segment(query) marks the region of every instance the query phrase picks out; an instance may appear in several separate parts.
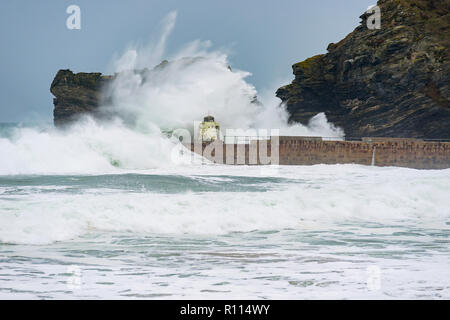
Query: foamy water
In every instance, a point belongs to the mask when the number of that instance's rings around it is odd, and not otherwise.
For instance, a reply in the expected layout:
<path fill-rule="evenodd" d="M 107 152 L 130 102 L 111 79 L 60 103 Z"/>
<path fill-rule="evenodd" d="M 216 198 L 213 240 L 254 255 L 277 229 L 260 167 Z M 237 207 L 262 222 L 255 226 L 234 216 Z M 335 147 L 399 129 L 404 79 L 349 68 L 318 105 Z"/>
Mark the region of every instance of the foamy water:
<path fill-rule="evenodd" d="M 116 115 L 108 123 L 85 118 L 64 130 L 48 126 L 0 125 L 0 299 L 140 298 L 249 299 L 384 298 L 395 299 L 450 298 L 450 170 L 420 170 L 349 165 L 282 166 L 231 166 L 211 164 L 197 156 L 189 164 L 181 161 L 176 141 L 161 132 L 179 129 L 193 131 L 194 123 L 211 112 L 225 129 L 280 129 L 280 134 L 342 138 L 345 133 L 327 121 L 325 114 L 315 115 L 307 125 L 288 125 L 286 108 L 272 94 L 257 94 L 261 103 L 254 103 L 256 89 L 245 80 L 249 73 L 241 70 L 229 71 L 227 54 L 211 49 L 210 42 L 192 41 L 170 56 L 164 53 L 167 38 L 175 24 L 176 12 L 165 19 L 159 41 L 144 48 L 131 48 L 112 64 L 113 70 L 122 72 L 108 89 L 112 102 L 101 109 Z M 152 68 L 167 56 L 170 62 L 163 70 Z M 129 71 L 147 68 L 145 72 Z"/>
<path fill-rule="evenodd" d="M 209 165 L 193 165 L 135 172 L 95 175 L 13 175 L 0 177 L 0 228 L 1 278 L 0 297 L 9 299 L 20 298 L 290 298 L 450 298 L 449 210 L 450 170 L 417 170 L 398 168 L 381 168 L 352 165 L 283 166 L 271 171 L 261 171 L 261 167 Z"/>

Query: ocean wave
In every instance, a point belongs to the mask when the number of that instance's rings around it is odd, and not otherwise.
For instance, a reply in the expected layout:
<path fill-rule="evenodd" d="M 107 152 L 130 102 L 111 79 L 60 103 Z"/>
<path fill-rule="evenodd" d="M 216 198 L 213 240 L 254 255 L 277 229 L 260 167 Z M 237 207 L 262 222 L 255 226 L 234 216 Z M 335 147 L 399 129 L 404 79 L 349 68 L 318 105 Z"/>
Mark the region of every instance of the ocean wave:
<path fill-rule="evenodd" d="M 299 179 L 295 182 L 286 180 L 272 181 L 272 189 L 265 189 L 264 177 L 257 182 L 253 181 L 253 192 L 234 192 L 203 189 L 199 191 L 190 190 L 188 183 L 177 192 L 166 193 L 133 188 L 128 190 L 124 181 L 119 189 L 91 187 L 73 194 L 61 192 L 38 192 L 31 194 L 3 194 L 0 199 L 0 241 L 4 243 L 18 243 L 41 244 L 72 239 L 93 231 L 127 232 L 148 234 L 185 235 L 215 235 L 256 230 L 269 230 L 292 229 L 305 230 L 326 228 L 333 229 L 344 223 L 380 223 L 386 225 L 397 223 L 449 229 L 450 216 L 448 191 L 450 187 L 450 170 L 434 171 L 406 170 L 395 168 L 377 170 L 373 168 L 349 165 L 344 167 L 330 166 L 329 171 L 341 171 L 340 175 L 325 174 L 319 169 L 306 167 L 286 168 L 286 174 Z M 220 178 L 214 182 L 227 184 L 234 183 Z M 177 176 L 165 178 L 177 181 Z M 222 165 L 221 170 L 227 170 Z"/>

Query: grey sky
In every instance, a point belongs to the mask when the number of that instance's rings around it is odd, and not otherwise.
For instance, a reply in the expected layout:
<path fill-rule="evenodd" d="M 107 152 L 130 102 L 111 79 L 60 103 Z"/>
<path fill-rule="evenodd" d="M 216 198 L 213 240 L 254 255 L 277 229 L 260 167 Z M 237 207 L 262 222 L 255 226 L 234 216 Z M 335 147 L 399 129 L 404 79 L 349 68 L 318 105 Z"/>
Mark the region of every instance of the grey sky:
<path fill-rule="evenodd" d="M 136 43 L 144 44 L 158 35 L 161 19 L 172 10 L 176 10 L 178 14 L 176 25 L 168 41 L 168 53 L 195 39 L 211 40 L 214 48 L 226 48 L 232 51 L 230 58 L 232 67 L 248 71 L 254 75 L 247 79 L 259 90 L 267 89 L 282 79 L 292 80 L 292 64 L 313 55 L 326 52 L 327 43 L 339 41 L 359 24 L 359 16 L 376 0 L 277 0 L 228 0 L 224 1 L 208 0 L 129 0 L 125 1 L 113 0 L 43 0 L 39 1 L 13 0 L 0 0 L 0 39 L 1 43 L 0 58 L 0 122 L 33 121 L 48 121 L 52 119 L 53 97 L 49 91 L 50 84 L 58 69 L 69 68 L 75 72 L 106 72 L 114 54 L 121 54 L 129 44 Z M 81 30 L 70 30 L 66 28 L 66 7 L 76 3 L 81 9 Z"/>

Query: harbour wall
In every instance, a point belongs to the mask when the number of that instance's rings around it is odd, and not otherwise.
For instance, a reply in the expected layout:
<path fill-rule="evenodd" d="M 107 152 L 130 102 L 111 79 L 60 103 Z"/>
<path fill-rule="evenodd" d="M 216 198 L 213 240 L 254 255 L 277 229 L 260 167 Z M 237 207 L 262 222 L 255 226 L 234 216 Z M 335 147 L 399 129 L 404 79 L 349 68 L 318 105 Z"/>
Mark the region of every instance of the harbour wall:
<path fill-rule="evenodd" d="M 400 138 L 363 138 L 358 141 L 336 141 L 324 140 L 318 137 L 299 137 L 282 136 L 278 137 L 272 137 L 268 140 L 252 140 L 248 143 L 224 143 L 220 141 L 205 143 L 200 142 L 185 144 L 187 148 L 213 162 L 234 165 L 303 165 L 326 164 L 356 164 L 382 166 L 394 166 L 421 169 L 439 169 L 450 168 L 450 142 L 442 141 L 426 141 L 418 139 Z"/>

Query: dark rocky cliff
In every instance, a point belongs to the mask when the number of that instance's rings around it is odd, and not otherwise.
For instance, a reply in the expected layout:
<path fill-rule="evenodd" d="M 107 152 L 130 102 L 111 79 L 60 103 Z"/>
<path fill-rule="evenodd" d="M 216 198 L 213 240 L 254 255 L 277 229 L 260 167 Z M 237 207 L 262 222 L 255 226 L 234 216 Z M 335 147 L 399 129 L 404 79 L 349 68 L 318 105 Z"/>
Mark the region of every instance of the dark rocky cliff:
<path fill-rule="evenodd" d="M 278 89 L 277 96 L 285 102 L 290 115 L 290 121 L 305 123 L 314 115 L 320 112 L 325 112 L 329 120 L 344 129 L 348 137 L 377 136 L 429 138 L 450 138 L 449 69 L 449 43 L 450 39 L 449 22 L 450 0 L 381 0 L 377 2 L 381 10 L 381 29 L 370 30 L 366 24 L 368 14 L 362 14 L 360 26 L 338 43 L 328 45 L 328 53 L 315 56 L 292 66 L 295 78 L 291 84 Z"/>
<path fill-rule="evenodd" d="M 51 85 L 50 91 L 55 96 L 54 101 L 54 124 L 60 126 L 71 122 L 84 113 L 95 114 L 98 112 L 98 107 L 101 103 L 103 99 L 101 89 L 114 77 L 110 76 L 104 76 L 100 73 L 79 73 L 75 74 L 69 70 L 59 70 L 56 75 Z"/>

